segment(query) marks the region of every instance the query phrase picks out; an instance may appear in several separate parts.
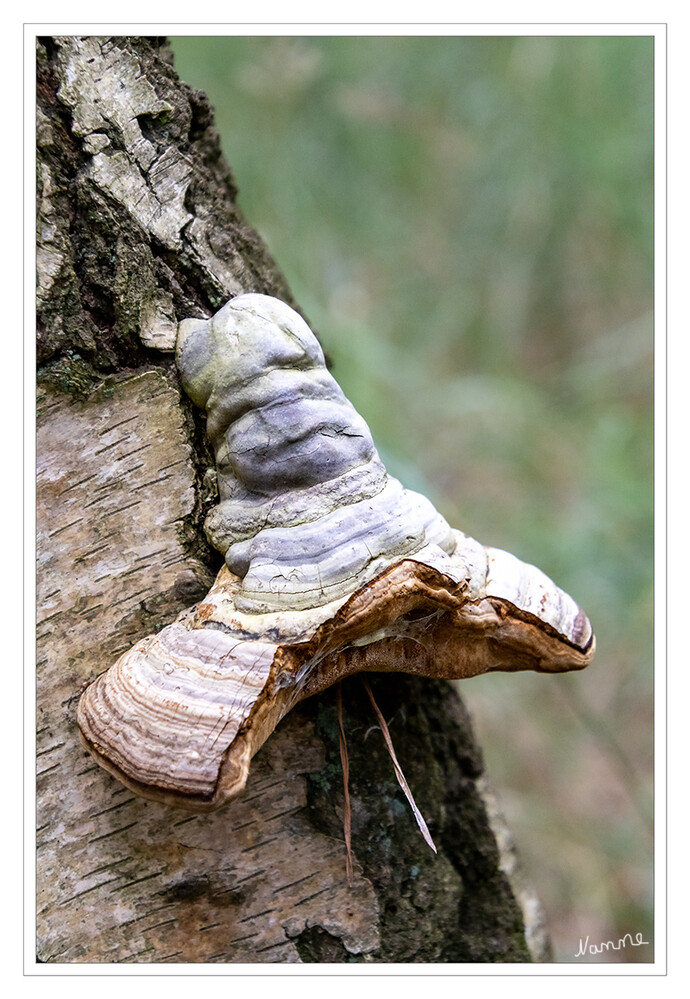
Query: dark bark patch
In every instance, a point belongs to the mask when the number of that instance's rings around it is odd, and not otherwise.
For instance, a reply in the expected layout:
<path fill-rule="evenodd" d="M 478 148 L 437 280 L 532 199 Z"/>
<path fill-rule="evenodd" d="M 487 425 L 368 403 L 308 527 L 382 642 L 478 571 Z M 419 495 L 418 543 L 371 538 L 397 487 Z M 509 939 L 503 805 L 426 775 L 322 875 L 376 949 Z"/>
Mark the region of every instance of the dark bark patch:
<path fill-rule="evenodd" d="M 481 755 L 474 742 L 467 712 L 450 684 L 408 676 L 374 675 L 368 677 L 389 729 L 400 764 L 439 851 L 436 856 L 423 841 L 396 776 L 362 684 L 356 676 L 343 683 L 343 709 L 349 756 L 353 853 L 364 874 L 375 887 L 381 912 L 380 949 L 368 957 L 378 962 L 529 962 L 520 911 L 504 875 L 498 869 L 499 857 L 494 837 L 475 781 L 482 771 Z M 343 796 L 335 696 L 331 692 L 303 706 L 313 714 L 317 732 L 326 746 L 326 765 L 308 777 L 308 805 L 313 824 L 334 838 L 343 839 L 342 814 Z"/>
<path fill-rule="evenodd" d="M 161 894 L 165 901 L 173 903 L 178 902 L 191 902 L 205 899 L 217 908 L 227 908 L 235 905 L 239 905 L 246 899 L 246 892 L 240 888 L 233 890 L 229 890 L 222 886 L 215 886 L 209 877 L 194 878 L 186 879 L 170 886 Z"/>
<path fill-rule="evenodd" d="M 361 958 L 356 955 L 350 954 L 339 939 L 317 925 L 307 928 L 293 940 L 302 963 L 361 963 Z"/>

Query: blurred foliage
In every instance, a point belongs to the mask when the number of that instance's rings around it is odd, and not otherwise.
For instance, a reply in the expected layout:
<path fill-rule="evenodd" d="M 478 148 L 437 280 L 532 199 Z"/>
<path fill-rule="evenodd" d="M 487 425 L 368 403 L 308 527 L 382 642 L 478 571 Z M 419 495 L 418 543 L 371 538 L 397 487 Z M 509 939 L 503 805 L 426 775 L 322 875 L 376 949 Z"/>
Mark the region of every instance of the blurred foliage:
<path fill-rule="evenodd" d="M 653 258 L 653 39 L 640 37 L 190 37 L 172 39 L 182 79 L 209 94 L 246 217 L 263 235 L 324 345 L 340 384 L 370 425 L 387 467 L 407 485 L 428 494 L 455 527 L 539 565 L 582 603 L 596 626 L 598 650 L 594 664 L 583 675 L 555 677 L 522 674 L 478 678 L 462 688 L 530 876 L 545 904 L 558 960 L 572 961 L 581 936 L 597 943 L 639 931 L 652 942 L 653 537 L 652 316 Z M 604 955 L 600 960 L 651 961 L 652 945 Z"/>

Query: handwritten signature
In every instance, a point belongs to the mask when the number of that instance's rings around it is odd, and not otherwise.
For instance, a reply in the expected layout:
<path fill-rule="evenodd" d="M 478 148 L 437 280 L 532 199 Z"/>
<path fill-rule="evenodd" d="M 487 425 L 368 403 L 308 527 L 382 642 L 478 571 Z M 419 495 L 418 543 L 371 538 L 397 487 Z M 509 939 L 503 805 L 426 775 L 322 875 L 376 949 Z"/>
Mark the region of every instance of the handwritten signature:
<path fill-rule="evenodd" d="M 627 933 L 617 941 L 605 941 L 598 944 L 589 944 L 589 935 L 583 941 L 580 937 L 578 951 L 575 955 L 575 957 L 585 956 L 586 954 L 597 955 L 609 950 L 617 951 L 624 948 L 629 945 L 635 947 L 649 945 L 649 941 L 644 941 L 642 933 L 637 932 L 634 940 L 630 933 Z"/>

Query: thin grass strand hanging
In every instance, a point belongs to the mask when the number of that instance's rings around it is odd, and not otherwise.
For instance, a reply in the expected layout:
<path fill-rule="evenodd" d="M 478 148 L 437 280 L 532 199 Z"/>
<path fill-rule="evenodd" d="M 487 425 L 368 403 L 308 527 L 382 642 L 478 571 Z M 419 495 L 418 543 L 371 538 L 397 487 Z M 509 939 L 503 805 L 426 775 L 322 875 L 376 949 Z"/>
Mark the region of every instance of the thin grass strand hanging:
<path fill-rule="evenodd" d="M 397 779 L 399 784 L 407 798 L 424 839 L 434 852 L 437 853 L 437 849 L 434 843 L 425 820 L 415 803 L 414 798 L 401 768 L 394 749 L 387 724 L 376 702 L 372 691 L 367 680 L 362 677 L 362 682 L 374 708 L 387 748 L 393 762 Z"/>
<path fill-rule="evenodd" d="M 342 685 L 340 681 L 337 685 L 337 695 L 338 717 L 340 733 L 339 741 L 343 778 L 344 794 L 343 817 L 343 824 L 344 836 L 347 854 L 346 861 L 346 869 L 349 888 L 354 886 L 353 866 L 351 844 L 351 805 L 349 791 L 349 761 L 343 721 L 342 694 Z"/>

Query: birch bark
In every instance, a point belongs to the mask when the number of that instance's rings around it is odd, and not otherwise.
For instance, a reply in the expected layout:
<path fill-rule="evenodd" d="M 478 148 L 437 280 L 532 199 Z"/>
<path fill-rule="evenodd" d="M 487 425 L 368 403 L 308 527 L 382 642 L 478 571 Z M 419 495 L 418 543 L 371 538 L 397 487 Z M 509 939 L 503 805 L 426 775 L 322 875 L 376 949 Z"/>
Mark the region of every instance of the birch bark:
<path fill-rule="evenodd" d="M 348 889 L 341 820 L 343 803 L 335 699 L 327 694 L 298 706 L 256 757 L 246 792 L 222 812 L 196 817 L 138 799 L 97 766 L 79 744 L 75 715 L 80 690 L 137 639 L 160 628 L 207 591 L 221 558 L 207 546 L 201 526 L 213 498 L 205 473 L 212 465 L 201 416 L 180 392 L 171 349 L 179 318 L 209 315 L 235 294 L 252 291 L 275 295 L 296 306 L 275 262 L 236 208 L 236 185 L 221 153 L 207 99 L 178 81 L 164 38 L 40 38 L 37 50 L 38 561 L 37 960 L 62 963 L 471 962 L 530 960 L 521 908 L 506 874 L 510 851 L 498 848 L 481 788 L 482 764 L 466 712 L 449 684 L 381 676 L 371 680 L 410 784 L 440 847 L 437 858 L 424 845 L 403 799 L 363 690 L 356 678 L 343 689 L 349 742 L 356 886 Z M 548 952 L 538 919 L 530 918 L 530 946 L 536 959 Z"/>

